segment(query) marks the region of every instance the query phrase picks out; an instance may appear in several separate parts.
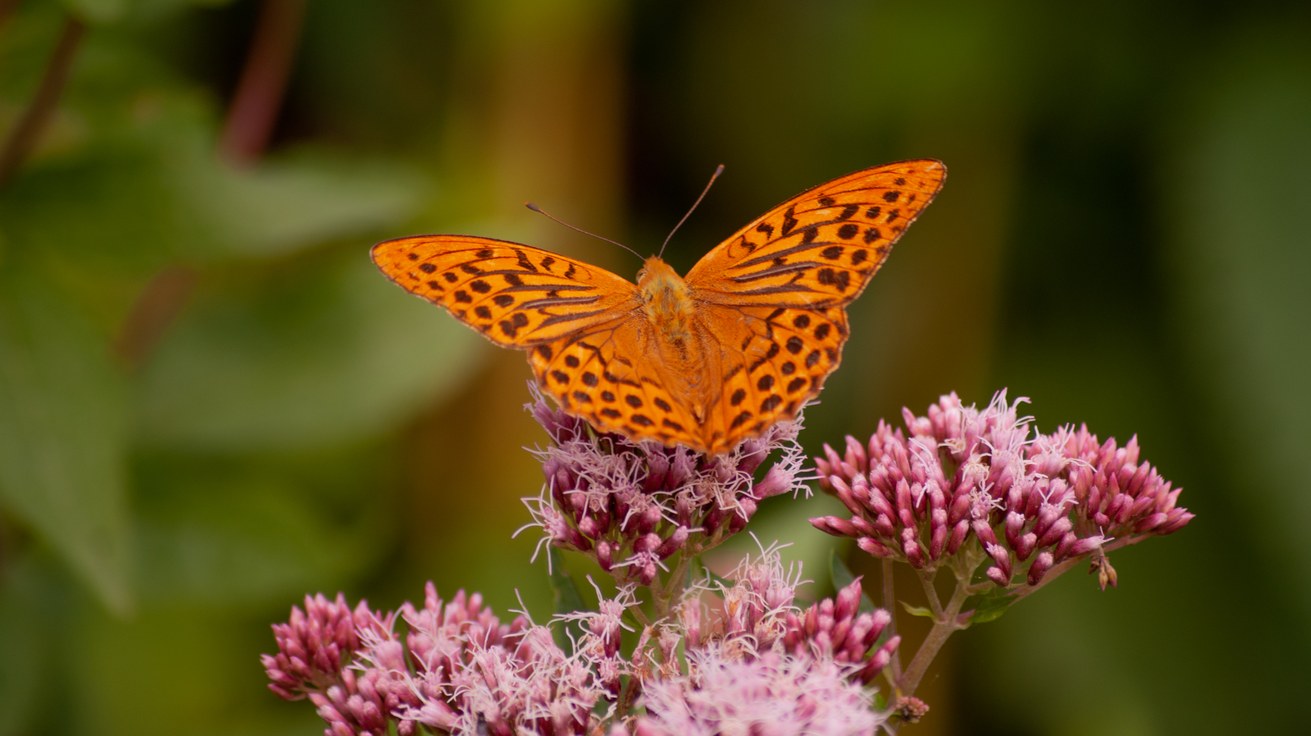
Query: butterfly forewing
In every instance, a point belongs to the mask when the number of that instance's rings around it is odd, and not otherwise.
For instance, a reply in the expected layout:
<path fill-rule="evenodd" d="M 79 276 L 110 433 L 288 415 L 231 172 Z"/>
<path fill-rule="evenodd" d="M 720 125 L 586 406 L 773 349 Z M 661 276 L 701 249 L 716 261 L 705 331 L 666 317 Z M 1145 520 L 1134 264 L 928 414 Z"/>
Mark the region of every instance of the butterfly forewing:
<path fill-rule="evenodd" d="M 437 304 L 496 343 L 511 347 L 524 347 L 551 341 L 620 318 L 636 307 L 636 291 L 634 285 L 609 271 L 537 248 L 510 242 L 467 236 L 434 235 L 403 238 L 379 243 L 372 250 L 372 259 L 385 274 L 402 287 Z"/>
<path fill-rule="evenodd" d="M 937 160 L 921 159 L 889 164 L 853 173 L 808 190 L 774 208 L 713 249 L 692 268 L 686 278 L 698 300 L 735 305 L 813 306 L 846 304 L 860 294 L 890 253 L 893 244 L 935 196 L 945 179 L 946 168 Z"/>

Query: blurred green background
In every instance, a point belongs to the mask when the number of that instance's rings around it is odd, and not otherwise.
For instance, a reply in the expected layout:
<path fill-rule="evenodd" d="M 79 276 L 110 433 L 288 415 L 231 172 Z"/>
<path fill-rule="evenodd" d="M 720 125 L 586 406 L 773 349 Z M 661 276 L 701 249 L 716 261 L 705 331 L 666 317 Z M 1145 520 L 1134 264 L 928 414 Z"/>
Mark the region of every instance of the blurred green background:
<path fill-rule="evenodd" d="M 1303 717 L 1311 628 L 1311 493 L 1300 460 L 1311 447 L 1308 328 L 1311 298 L 1311 5 L 1304 3 L 827 2 L 233 2 L 174 0 L 0 0 L 0 734 L 312 734 L 322 729 L 308 704 L 286 704 L 268 693 L 257 656 L 273 647 L 269 627 L 307 592 L 344 592 L 383 608 L 422 596 L 422 581 L 481 590 L 502 613 L 522 599 L 541 621 L 551 612 L 543 562 L 528 563 L 536 540 L 519 497 L 537 494 L 541 476 L 523 447 L 545 439 L 523 410 L 529 373 L 520 355 L 496 349 L 374 272 L 366 251 L 375 240 L 423 232 L 471 233 L 541 244 L 633 275 L 637 259 L 522 210 L 527 199 L 570 221 L 652 253 L 721 161 L 728 170 L 666 255 L 680 271 L 750 218 L 802 189 L 858 168 L 909 157 L 943 158 L 951 172 L 947 185 L 852 312 L 853 337 L 802 438 L 812 451 L 952 391 L 981 404 L 999 387 L 1029 398 L 1041 430 L 1076 421 L 1124 441 L 1133 435 L 1199 518 L 1178 535 L 1115 553 L 1121 588 L 1100 594 L 1092 577 L 1071 573 L 1000 620 L 954 638 L 923 692 L 935 709 L 915 733 L 1134 734 L 1286 732 Z M 820 559 L 830 542 L 804 523 L 830 505 L 774 499 L 752 526 L 763 539 L 794 538 L 797 555 Z"/>

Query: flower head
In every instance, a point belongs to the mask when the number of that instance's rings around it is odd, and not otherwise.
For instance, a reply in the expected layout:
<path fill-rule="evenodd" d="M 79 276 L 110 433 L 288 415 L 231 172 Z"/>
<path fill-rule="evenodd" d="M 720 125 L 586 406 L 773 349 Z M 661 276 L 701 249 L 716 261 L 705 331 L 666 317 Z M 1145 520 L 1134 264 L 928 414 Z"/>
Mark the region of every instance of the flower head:
<path fill-rule="evenodd" d="M 831 534 L 854 537 L 861 549 L 875 556 L 904 560 L 916 568 L 934 568 L 975 541 L 982 554 L 985 576 L 998 586 L 1037 585 L 1053 567 L 1073 558 L 1092 556 L 1104 562 L 1104 551 L 1155 535 L 1173 533 L 1194 516 L 1176 503 L 1179 493 L 1147 463 L 1140 463 L 1136 437 L 1121 449 L 1113 439 L 1102 443 L 1084 427 L 1042 435 L 1031 428 L 1032 419 L 1016 415 L 1021 399 L 1008 404 L 1004 390 L 983 410 L 963 405 L 955 394 L 944 396 L 921 417 L 903 409 L 906 431 L 881 423 L 866 444 L 849 437 L 843 455 L 826 446 L 825 457 L 816 459 L 823 487 L 841 499 L 851 516 L 812 518 L 814 526 Z M 1113 583 L 1113 569 L 1100 579 Z"/>
<path fill-rule="evenodd" d="M 821 600 L 802 610 L 795 600 L 802 583 L 799 565 L 783 565 L 778 544 L 761 549 L 761 555 L 745 559 L 723 578 L 709 579 L 688 588 L 680 604 L 665 625 L 666 640 L 681 643 L 687 652 L 715 649 L 725 656 L 753 659 L 771 652 L 839 663 L 854 682 L 869 683 L 886 667 L 900 642 L 900 636 L 882 637 L 891 622 L 891 615 L 884 609 L 861 611 L 862 591 L 859 579 L 844 587 L 835 597 Z"/>
<path fill-rule="evenodd" d="M 598 677 L 588 653 L 567 654 L 556 645 L 548 628 L 532 624 L 524 615 L 505 625 L 482 602 L 480 596 L 459 592 L 449 601 L 443 601 L 429 582 L 422 608 L 406 603 L 397 614 L 382 617 L 368 612 L 363 603 L 352 612 L 340 595 L 335 603 L 319 597 L 307 599 L 307 614 L 294 609 L 291 622 L 274 626 L 280 652 L 263 657 L 274 691 L 288 698 L 308 696 L 325 722 L 328 736 L 381 736 L 393 731 L 404 736 L 418 732 L 418 726 L 454 733 L 485 733 L 497 736 L 524 733 L 577 735 L 591 732 L 597 725 L 596 707 L 610 697 L 611 691 Z M 331 651 L 331 655 L 305 659 L 299 653 Z M 408 631 L 403 635 L 394 630 L 398 618 Z"/>
<path fill-rule="evenodd" d="M 750 660 L 734 657 L 716 647 L 689 653 L 689 674 L 646 682 L 640 701 L 646 712 L 634 719 L 630 726 L 617 727 L 611 734 L 643 736 L 711 736 L 719 734 L 753 734 L 770 735 L 811 734 L 822 735 L 873 734 L 883 719 L 871 710 L 869 694 L 848 678 L 844 667 L 831 660 L 771 652 Z"/>
<path fill-rule="evenodd" d="M 278 649 L 276 654 L 262 655 L 261 660 L 271 681 L 269 688 L 288 701 L 305 698 L 308 693 L 318 691 L 339 683 L 343 667 L 360 647 L 358 628 L 375 620 L 365 601 L 361 601 L 353 610 L 340 593 L 333 601 L 319 594 L 315 596 L 306 596 L 304 609 L 293 606 L 288 622 L 272 626 Z"/>
<path fill-rule="evenodd" d="M 681 550 L 693 555 L 711 548 L 745 527 L 765 497 L 807 490 L 802 472 L 803 455 L 795 440 L 800 425 L 796 422 L 777 424 L 760 437 L 746 440 L 725 454 L 709 457 L 682 447 L 668 448 L 653 442 L 633 442 L 614 434 L 594 435 L 583 421 L 549 406 L 539 397 L 529 408 L 551 437 L 552 444 L 535 452 L 541 460 L 546 481 L 541 497 L 528 501 L 535 522 L 551 545 L 588 554 L 621 583 L 650 584 L 664 567 L 665 560 Z M 774 451 L 781 451 L 781 458 L 761 473 L 762 464 Z"/>

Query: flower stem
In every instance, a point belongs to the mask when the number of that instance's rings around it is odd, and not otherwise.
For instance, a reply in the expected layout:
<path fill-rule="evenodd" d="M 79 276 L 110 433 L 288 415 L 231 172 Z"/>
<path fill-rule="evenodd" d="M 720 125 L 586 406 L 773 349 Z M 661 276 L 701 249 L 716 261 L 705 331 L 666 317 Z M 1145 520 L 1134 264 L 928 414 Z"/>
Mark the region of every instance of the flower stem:
<path fill-rule="evenodd" d="M 65 21 L 55 48 L 32 100 L 23 111 L 0 149 L 0 188 L 4 187 L 12 178 L 30 152 L 54 111 L 67 80 L 75 54 L 86 28 L 86 24 L 71 15 Z"/>
<path fill-rule="evenodd" d="M 965 627 L 960 623 L 960 612 L 970 594 L 968 579 L 962 579 L 958 576 L 952 595 L 944 607 L 939 602 L 930 577 L 925 579 L 925 585 L 931 596 L 931 605 L 935 614 L 933 627 L 922 643 L 906 669 L 897 680 L 897 690 L 900 696 L 905 697 L 913 695 L 930 665 L 952 634 Z"/>
<path fill-rule="evenodd" d="M 236 164 L 250 164 L 261 155 L 271 136 L 289 77 L 306 5 L 304 0 L 265 0 L 261 7 L 254 37 L 229 110 L 219 143 L 219 152 Z"/>

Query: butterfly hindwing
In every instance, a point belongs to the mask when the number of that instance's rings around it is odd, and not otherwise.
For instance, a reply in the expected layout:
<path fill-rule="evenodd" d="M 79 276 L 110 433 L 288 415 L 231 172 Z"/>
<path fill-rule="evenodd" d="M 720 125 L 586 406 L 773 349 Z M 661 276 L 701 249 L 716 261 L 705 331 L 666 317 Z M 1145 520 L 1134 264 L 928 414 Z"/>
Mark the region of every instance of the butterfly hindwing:
<path fill-rule="evenodd" d="M 727 447 L 746 436 L 758 434 L 770 425 L 795 418 L 803 406 L 820 391 L 826 378 L 837 367 L 848 332 L 846 313 L 841 307 L 803 308 L 709 306 L 705 312 L 710 328 L 723 334 L 721 341 L 735 340 L 737 350 L 728 351 L 723 373 L 723 400 L 713 426 L 721 431 Z"/>
<path fill-rule="evenodd" d="M 529 352 L 529 361 L 539 385 L 555 397 L 567 413 L 584 418 L 597 429 L 618 433 L 635 440 L 655 440 L 670 445 L 680 442 L 704 450 L 697 438 L 700 429 L 683 403 L 672 396 L 667 385 L 670 381 L 661 371 L 658 363 L 650 361 L 650 328 L 639 319 L 626 319 L 598 328 L 579 332 L 556 342 L 538 345 Z"/>
<path fill-rule="evenodd" d="M 894 243 L 939 191 L 947 169 L 937 160 L 921 159 L 889 164 L 852 173 L 811 189 L 775 207 L 712 250 L 693 267 L 685 278 L 699 300 L 732 305 L 819 306 L 847 304 L 860 294 L 887 257 Z"/>
<path fill-rule="evenodd" d="M 637 305 L 635 285 L 604 269 L 527 245 L 470 236 L 437 235 L 409 237 L 381 242 L 372 249 L 373 262 L 390 278 L 404 289 L 443 307 L 493 341 L 503 346 L 525 348 L 623 318 Z"/>

